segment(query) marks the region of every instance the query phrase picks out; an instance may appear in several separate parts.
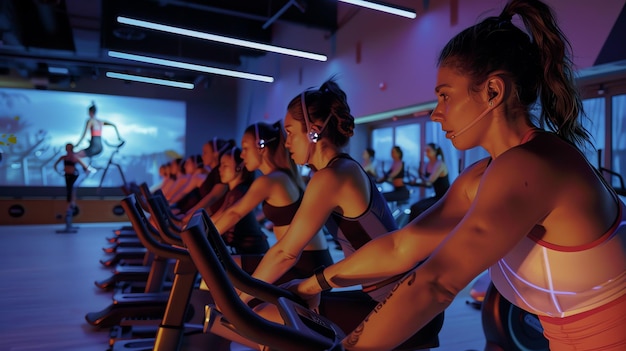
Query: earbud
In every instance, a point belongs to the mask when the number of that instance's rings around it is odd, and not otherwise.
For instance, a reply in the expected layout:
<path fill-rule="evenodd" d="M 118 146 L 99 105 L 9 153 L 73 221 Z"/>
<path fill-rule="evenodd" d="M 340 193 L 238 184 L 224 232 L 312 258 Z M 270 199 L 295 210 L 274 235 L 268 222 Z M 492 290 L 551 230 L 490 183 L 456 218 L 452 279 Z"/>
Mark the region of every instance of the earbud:
<path fill-rule="evenodd" d="M 313 143 L 317 143 L 319 141 L 320 135 L 318 131 L 315 129 L 318 129 L 314 126 L 311 126 L 311 129 L 308 134 L 309 141 Z"/>

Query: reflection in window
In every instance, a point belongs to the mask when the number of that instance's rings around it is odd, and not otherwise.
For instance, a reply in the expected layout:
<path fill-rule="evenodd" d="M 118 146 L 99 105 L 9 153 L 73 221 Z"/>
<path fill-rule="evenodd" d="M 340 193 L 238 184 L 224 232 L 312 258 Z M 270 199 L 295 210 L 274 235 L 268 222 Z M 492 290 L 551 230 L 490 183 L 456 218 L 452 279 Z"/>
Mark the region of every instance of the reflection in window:
<path fill-rule="evenodd" d="M 602 96 L 598 98 L 584 99 L 583 101 L 583 108 L 588 118 L 581 118 L 580 120 L 582 124 L 587 130 L 591 137 L 591 142 L 596 149 L 603 149 L 605 146 L 605 134 L 606 130 L 605 123 L 605 100 Z M 590 147 L 588 147 L 582 150 L 588 160 L 594 167 L 598 168 L 598 156 L 597 151 Z"/>
<path fill-rule="evenodd" d="M 615 172 L 619 173 L 622 177 L 626 177 L 626 95 L 616 95 L 612 97 L 612 160 L 611 169 Z M 611 180 L 613 186 L 619 187 L 620 186 L 618 179 L 614 177 Z"/>
<path fill-rule="evenodd" d="M 390 127 L 375 129 L 372 132 L 372 146 L 376 153 L 375 157 L 377 164 L 377 174 L 383 174 L 390 164 L 391 160 L 391 150 L 394 144 L 393 135 L 393 129 L 394 128 Z"/>
<path fill-rule="evenodd" d="M 417 167 L 418 167 L 422 152 L 420 142 L 420 124 L 408 124 L 406 125 L 402 125 L 395 128 L 395 144 L 401 148 L 403 152 L 403 159 L 405 166 L 405 172 L 408 172 L 409 179 L 417 177 Z"/>

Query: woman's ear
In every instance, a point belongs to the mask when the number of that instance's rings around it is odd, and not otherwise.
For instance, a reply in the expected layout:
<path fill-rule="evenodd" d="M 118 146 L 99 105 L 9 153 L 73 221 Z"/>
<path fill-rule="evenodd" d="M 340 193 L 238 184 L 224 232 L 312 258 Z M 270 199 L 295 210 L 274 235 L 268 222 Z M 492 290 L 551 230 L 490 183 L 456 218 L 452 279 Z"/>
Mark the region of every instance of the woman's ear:
<path fill-rule="evenodd" d="M 488 79 L 485 88 L 486 89 L 487 101 L 490 107 L 496 107 L 504 101 L 505 94 L 507 93 L 506 88 L 506 84 L 503 78 L 499 76 L 495 75 Z"/>

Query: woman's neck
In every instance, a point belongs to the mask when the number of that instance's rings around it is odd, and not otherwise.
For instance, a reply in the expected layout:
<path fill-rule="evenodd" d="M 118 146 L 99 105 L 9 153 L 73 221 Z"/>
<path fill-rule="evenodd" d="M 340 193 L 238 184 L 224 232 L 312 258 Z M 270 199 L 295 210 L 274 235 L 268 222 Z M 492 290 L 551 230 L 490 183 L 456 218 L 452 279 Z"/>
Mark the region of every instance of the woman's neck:
<path fill-rule="evenodd" d="M 314 169 L 319 170 L 327 167 L 331 161 L 337 157 L 342 151 L 332 148 L 327 148 L 323 152 L 319 152 L 320 150 L 312 156 L 313 162 L 309 162 L 309 165 L 314 167 Z"/>

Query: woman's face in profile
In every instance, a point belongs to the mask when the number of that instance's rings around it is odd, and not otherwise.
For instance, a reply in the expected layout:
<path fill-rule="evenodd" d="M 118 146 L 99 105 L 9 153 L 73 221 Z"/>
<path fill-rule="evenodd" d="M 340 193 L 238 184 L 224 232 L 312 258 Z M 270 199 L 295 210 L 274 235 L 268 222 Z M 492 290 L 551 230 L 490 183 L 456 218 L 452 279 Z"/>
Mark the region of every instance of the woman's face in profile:
<path fill-rule="evenodd" d="M 425 154 L 427 158 L 431 159 L 435 158 L 435 153 L 434 149 L 430 146 L 427 146 L 425 149 Z"/>
<path fill-rule="evenodd" d="M 285 117 L 284 121 L 284 125 L 286 136 L 285 146 L 289 151 L 291 157 L 295 163 L 301 165 L 306 163 L 307 161 L 308 148 L 310 147 L 310 142 L 304 129 L 301 122 L 293 118 L 293 116 L 288 112 Z"/>
<path fill-rule="evenodd" d="M 226 153 L 221 157 L 220 161 L 219 172 L 222 183 L 226 183 L 231 181 L 235 179 L 237 174 L 236 170 L 236 166 L 234 158 L 229 155 L 231 154 Z"/>
<path fill-rule="evenodd" d="M 247 133 L 242 137 L 241 146 L 242 147 L 241 158 L 243 159 L 244 165 L 248 171 L 253 171 L 259 168 L 261 164 L 262 160 L 262 154 L 258 151 L 256 138 Z"/>

